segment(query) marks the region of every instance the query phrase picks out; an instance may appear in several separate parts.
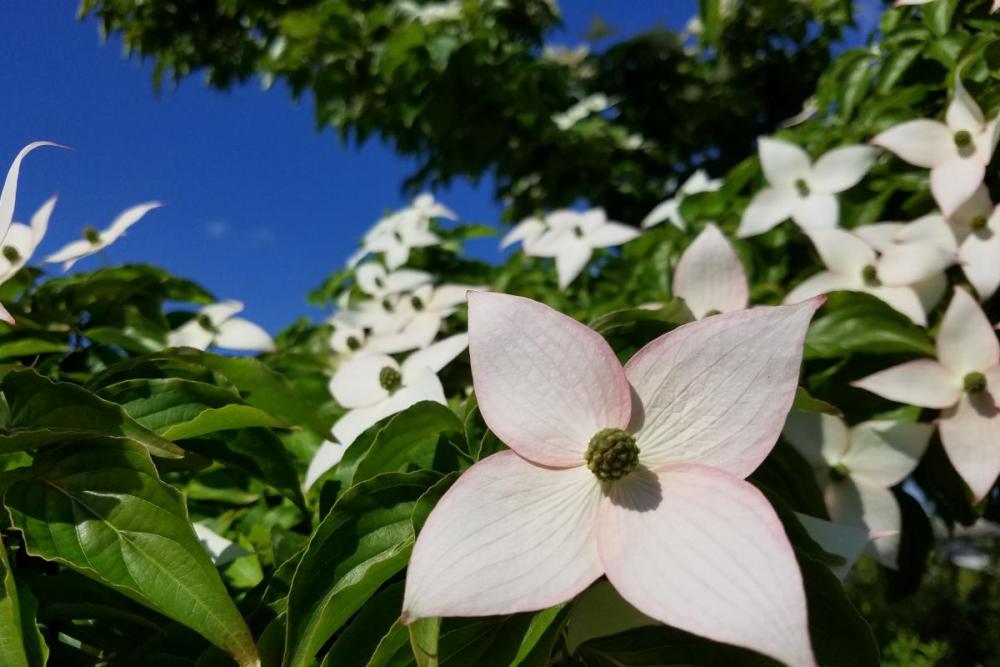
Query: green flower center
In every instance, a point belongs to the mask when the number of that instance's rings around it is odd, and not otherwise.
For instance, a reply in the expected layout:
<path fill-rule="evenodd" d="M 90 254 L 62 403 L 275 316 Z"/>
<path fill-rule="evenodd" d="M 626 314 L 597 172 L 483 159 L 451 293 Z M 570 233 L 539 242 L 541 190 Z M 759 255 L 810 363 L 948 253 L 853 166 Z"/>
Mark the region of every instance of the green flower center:
<path fill-rule="evenodd" d="M 382 388 L 389 392 L 393 392 L 401 386 L 402 378 L 401 373 L 394 368 L 387 366 L 382 368 L 379 374 L 379 381 Z"/>
<path fill-rule="evenodd" d="M 354 351 L 358 350 L 360 348 L 361 344 L 360 340 L 355 336 L 351 336 L 346 339 L 346 344 L 349 350 Z"/>
<path fill-rule="evenodd" d="M 868 264 L 862 270 L 862 274 L 863 280 L 867 283 L 876 283 L 878 276 L 877 268 L 873 265 Z"/>
<path fill-rule="evenodd" d="M 21 256 L 17 249 L 12 246 L 4 246 L 2 250 L 3 255 L 9 262 L 13 263 L 19 261 Z"/>
<path fill-rule="evenodd" d="M 581 227 L 574 227 L 574 233 L 577 238 L 581 238 L 581 240 L 584 236 L 584 233 Z"/>
<path fill-rule="evenodd" d="M 588 468 L 599 479 L 604 482 L 615 481 L 621 479 L 636 469 L 639 462 L 639 450 L 633 437 L 621 429 L 615 428 L 607 428 L 600 431 L 592 437 L 584 456 Z"/>
<path fill-rule="evenodd" d="M 977 393 L 985 390 L 987 386 L 987 380 L 984 374 L 977 371 L 966 374 L 963 380 L 963 386 L 965 391 L 969 393 Z"/>
<path fill-rule="evenodd" d="M 842 462 L 829 467 L 829 475 L 832 481 L 843 481 L 849 477 L 849 470 Z"/>
<path fill-rule="evenodd" d="M 416 296 L 411 296 L 411 304 L 414 309 L 421 312 L 424 308 L 424 302 L 420 297 Z"/>
<path fill-rule="evenodd" d="M 983 214 L 978 214 L 970 219 L 969 224 L 972 230 L 977 231 L 984 229 L 987 226 L 988 220 L 987 216 Z"/>
<path fill-rule="evenodd" d="M 87 226 L 83 230 L 84 239 L 90 243 L 95 245 L 100 242 L 100 235 L 97 229 L 93 227 Z"/>
<path fill-rule="evenodd" d="M 199 314 L 196 318 L 196 320 L 201 327 L 206 330 L 210 331 L 214 331 L 214 327 L 211 320 L 207 315 L 203 314 Z"/>
<path fill-rule="evenodd" d="M 806 197 L 810 195 L 811 191 L 808 184 L 804 179 L 800 178 L 793 183 L 798 193 L 801 197 Z"/>
<path fill-rule="evenodd" d="M 954 134 L 953 138 L 957 147 L 962 148 L 969 148 L 972 144 L 972 137 L 971 133 L 965 130 L 960 130 Z"/>

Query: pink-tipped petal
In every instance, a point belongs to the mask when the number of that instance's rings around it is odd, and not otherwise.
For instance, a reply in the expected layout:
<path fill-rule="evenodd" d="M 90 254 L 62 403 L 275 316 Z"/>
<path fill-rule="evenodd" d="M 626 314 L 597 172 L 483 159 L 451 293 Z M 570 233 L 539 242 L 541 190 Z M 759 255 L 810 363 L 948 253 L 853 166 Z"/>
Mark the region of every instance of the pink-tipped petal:
<path fill-rule="evenodd" d="M 684 252 L 675 270 L 673 282 L 673 293 L 683 298 L 696 318 L 702 318 L 710 311 L 727 312 L 746 308 L 749 301 L 748 286 L 742 263 L 733 248 L 714 224 L 708 224 L 695 240 Z"/>
<path fill-rule="evenodd" d="M 958 154 L 952 132 L 944 123 L 932 120 L 920 119 L 902 123 L 882 132 L 873 139 L 872 143 L 894 153 L 906 162 L 920 167 L 931 168 L 944 163 Z"/>
<path fill-rule="evenodd" d="M 946 217 L 951 215 L 957 210 L 971 197 L 982 183 L 985 176 L 985 164 L 978 160 L 970 158 L 955 157 L 931 169 L 930 178 L 930 185 L 932 195 Z"/>
<path fill-rule="evenodd" d="M 964 289 L 956 287 L 951 301 L 942 320 L 937 339 L 938 360 L 959 377 L 974 371 L 984 371 L 1000 362 L 1000 344 L 995 331 L 976 300 Z"/>
<path fill-rule="evenodd" d="M 915 469 L 927 446 L 934 429 L 934 424 L 926 423 L 879 420 L 860 423 L 851 429 L 850 447 L 840 461 L 849 469 L 852 478 L 882 487 L 889 487 L 899 483 Z"/>
<path fill-rule="evenodd" d="M 0 321 L 2 321 L 13 326 L 16 324 L 15 318 L 11 315 L 9 311 L 0 303 Z"/>
<path fill-rule="evenodd" d="M 635 434 L 642 464 L 651 467 L 667 463 L 695 462 L 714 466 L 744 478 L 753 471 L 771 450 L 783 426 L 797 388 L 805 334 L 811 317 L 822 301 L 814 300 L 793 306 L 761 307 L 723 314 L 683 326 L 652 341 L 633 356 L 624 369 L 636 395 L 630 430 Z"/>
<path fill-rule="evenodd" d="M 505 443 L 527 459 L 546 465 L 574 466 L 583 464 L 583 455 L 590 440 L 600 429 L 623 428 L 629 423 L 631 404 L 629 384 L 615 354 L 600 335 L 576 321 L 540 303 L 520 297 L 488 292 L 474 292 L 469 295 L 469 343 L 473 381 L 480 410 L 487 425 Z"/>
<path fill-rule="evenodd" d="M 818 471 L 823 471 L 839 462 L 848 449 L 850 442 L 848 427 L 842 418 L 823 413 L 794 410 L 789 413 L 781 436 L 786 440 Z"/>
<path fill-rule="evenodd" d="M 943 412 L 939 422 L 942 443 L 954 468 L 970 488 L 977 502 L 988 493 L 1000 474 L 1000 413 L 995 404 L 994 389 L 976 394 L 963 394 L 957 405 Z"/>
<path fill-rule="evenodd" d="M 800 197 L 794 206 L 791 217 L 802 229 L 826 229 L 835 228 L 839 222 L 839 204 L 835 195 L 818 193 L 814 193 L 804 197 Z"/>
<path fill-rule="evenodd" d="M 762 137 L 758 139 L 759 154 L 761 166 L 767 180 L 771 185 L 780 186 L 792 186 L 797 179 L 808 177 L 811 163 L 809 156 L 803 149 L 792 143 L 783 140 L 767 137 Z"/>
<path fill-rule="evenodd" d="M 763 495 L 751 485 L 722 471 L 699 465 L 682 465 L 635 473 L 615 485 L 601 507 L 598 541 L 601 559 L 609 580 L 628 602 L 647 615 L 678 628 L 714 640 L 752 649 L 796 667 L 815 665 L 809 641 L 805 594 L 797 562 L 781 523 Z"/>
<path fill-rule="evenodd" d="M 962 393 L 961 380 L 935 359 L 918 359 L 883 370 L 851 383 L 855 387 L 868 391 L 893 401 L 931 408 L 944 408 L 954 405 Z"/>
<path fill-rule="evenodd" d="M 798 196 L 793 188 L 785 188 L 766 188 L 758 192 L 753 198 L 745 210 L 736 237 L 744 238 L 764 233 L 768 231 L 791 216 L 798 200 Z"/>
<path fill-rule="evenodd" d="M 832 519 L 839 523 L 858 525 L 865 527 L 871 540 L 866 550 L 869 555 L 888 567 L 895 569 L 897 565 L 901 524 L 901 513 L 897 502 L 891 491 L 883 487 L 866 483 L 852 478 L 833 483 L 825 491 L 826 502 Z"/>
<path fill-rule="evenodd" d="M 859 145 L 838 148 L 830 151 L 821 156 L 814 164 L 808 180 L 809 188 L 818 193 L 835 194 L 846 190 L 857 184 L 864 177 L 877 157 L 879 151 L 873 147 Z"/>
<path fill-rule="evenodd" d="M 538 610 L 567 601 L 587 588 L 603 571 L 597 549 L 597 521 L 602 495 L 598 481 L 587 468 L 553 469 L 532 464 L 509 450 L 489 457 L 470 467 L 438 502 L 421 531 L 413 550 L 406 579 L 403 614 L 404 623 L 423 617 L 496 615 Z"/>

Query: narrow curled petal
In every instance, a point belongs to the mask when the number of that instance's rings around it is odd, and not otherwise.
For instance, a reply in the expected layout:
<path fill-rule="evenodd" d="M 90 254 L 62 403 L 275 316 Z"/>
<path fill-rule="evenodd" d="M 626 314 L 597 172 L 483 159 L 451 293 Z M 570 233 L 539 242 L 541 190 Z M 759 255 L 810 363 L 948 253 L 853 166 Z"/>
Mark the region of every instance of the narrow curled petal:
<path fill-rule="evenodd" d="M 615 485 L 601 506 L 598 533 L 599 554 L 609 580 L 626 600 L 642 612 L 665 623 L 707 638 L 755 650 L 795 667 L 810 667 L 815 664 L 809 640 L 806 603 L 802 580 L 794 553 L 780 522 L 764 496 L 751 485 L 718 469 L 688 464 L 637 473 Z"/>
<path fill-rule="evenodd" d="M 804 197 L 799 197 L 793 208 L 791 217 L 802 229 L 828 229 L 837 227 L 839 220 L 839 202 L 834 194 L 814 193 Z"/>
<path fill-rule="evenodd" d="M 161 207 L 162 204 L 154 201 L 141 204 L 128 208 L 117 216 L 112 222 L 107 229 L 101 233 L 101 243 L 104 245 L 110 244 L 125 233 L 128 229 L 140 220 L 151 210 Z"/>
<path fill-rule="evenodd" d="M 830 485 L 825 491 L 826 501 L 831 517 L 837 522 L 862 526 L 866 529 L 870 542 L 866 551 L 874 558 L 886 566 L 895 569 L 897 565 L 901 525 L 901 513 L 897 502 L 891 491 L 879 485 L 874 485 L 850 478 Z"/>
<path fill-rule="evenodd" d="M 858 145 L 841 147 L 830 151 L 821 156 L 812 167 L 811 172 L 807 179 L 809 187 L 814 191 L 819 193 L 834 194 L 847 190 L 860 182 L 871 166 L 878 155 L 878 150 L 869 146 Z"/>
<path fill-rule="evenodd" d="M 335 439 L 346 447 L 353 443 L 357 437 L 383 419 L 398 413 L 421 401 L 433 401 L 443 405 L 447 404 L 441 382 L 433 372 L 426 371 L 408 384 L 403 386 L 387 398 L 375 404 L 350 410 L 334 424 L 332 431 Z"/>
<path fill-rule="evenodd" d="M 619 223 L 612 222 L 608 222 L 587 233 L 586 238 L 589 244 L 593 247 L 598 248 L 613 247 L 621 245 L 628 242 L 639 236 L 640 232 L 633 227 Z"/>
<path fill-rule="evenodd" d="M 920 119 L 902 123 L 882 132 L 873 139 L 872 143 L 894 153 L 906 162 L 920 167 L 931 168 L 944 163 L 957 154 L 952 132 L 945 124 L 932 120 Z"/>
<path fill-rule="evenodd" d="M 792 306 L 761 307 L 724 314 L 685 325 L 652 341 L 633 356 L 624 369 L 636 395 L 630 429 L 635 434 L 642 464 L 651 468 L 665 463 L 698 462 L 744 477 L 752 472 L 772 449 L 783 426 L 797 387 L 805 334 L 810 319 L 822 301 L 815 300 Z"/>
<path fill-rule="evenodd" d="M 241 318 L 230 318 L 219 326 L 215 341 L 218 347 L 232 350 L 249 351 L 273 351 L 275 347 L 274 340 L 262 327 L 248 320 Z"/>
<path fill-rule="evenodd" d="M 414 352 L 406 358 L 402 364 L 402 369 L 404 380 L 408 377 L 413 377 L 427 368 L 436 373 L 441 370 L 468 348 L 469 335 L 464 333 L 454 335 L 437 342 L 421 350 Z"/>
<path fill-rule="evenodd" d="M 228 300 L 206 305 L 200 309 L 199 314 L 206 316 L 213 327 L 217 327 L 230 318 L 239 313 L 244 309 L 244 305 L 241 301 L 235 300 Z"/>
<path fill-rule="evenodd" d="M 602 574 L 596 539 L 597 518 L 602 496 L 598 482 L 586 467 L 555 469 L 534 465 L 508 450 L 489 457 L 470 467 L 438 502 L 418 536 L 407 573 L 402 617 L 404 624 L 423 617 L 498 615 L 537 610 L 567 601 L 585 589 Z"/>
<path fill-rule="evenodd" d="M 37 148 L 46 146 L 63 148 L 60 145 L 46 141 L 32 142 L 20 150 L 12 162 L 6 175 L 0 197 L 0 241 L 5 236 L 7 229 L 12 222 L 16 203 L 16 194 L 20 169 L 23 159 L 31 152 Z"/>
<path fill-rule="evenodd" d="M 737 233 L 737 237 L 744 238 L 764 233 L 768 231 L 791 216 L 797 202 L 798 196 L 793 188 L 766 188 L 756 193 L 744 212 Z"/>
<path fill-rule="evenodd" d="M 1000 344 L 995 331 L 976 300 L 964 289 L 956 287 L 951 301 L 942 320 L 937 342 L 938 360 L 955 374 L 962 376 L 971 371 L 984 371 L 1000 362 Z"/>
<path fill-rule="evenodd" d="M 515 225 L 501 240 L 500 245 L 500 249 L 504 249 L 518 242 L 522 242 L 526 247 L 536 240 L 546 231 L 546 224 L 537 218 L 528 218 Z"/>
<path fill-rule="evenodd" d="M 782 435 L 810 464 L 816 470 L 824 469 L 839 463 L 850 445 L 849 431 L 843 418 L 823 413 L 794 410 L 789 413 Z"/>
<path fill-rule="evenodd" d="M 931 408 L 945 408 L 955 404 L 962 392 L 961 380 L 935 359 L 918 359 L 883 370 L 851 383 L 853 386 L 866 390 L 893 401 Z"/>
<path fill-rule="evenodd" d="M 749 292 L 743 266 L 736 252 L 715 225 L 709 223 L 705 228 L 684 252 L 675 270 L 673 281 L 673 293 L 683 298 L 697 319 L 712 311 L 725 312 L 746 308 L 749 301 Z"/>
<path fill-rule="evenodd" d="M 390 356 L 383 354 L 366 354 L 347 360 L 341 364 L 332 378 L 329 385 L 330 393 L 341 406 L 350 409 L 372 405 L 384 400 L 389 396 L 389 392 L 380 385 L 380 372 L 386 367 L 399 371 L 399 365 Z"/>
<path fill-rule="evenodd" d="M 935 200 L 945 216 L 950 216 L 965 202 L 971 197 L 982 183 L 985 176 L 985 164 L 981 161 L 969 158 L 955 157 L 931 169 L 930 180 L 931 192 Z"/>
<path fill-rule="evenodd" d="M 322 476 L 342 459 L 347 448 L 339 443 L 330 441 L 324 441 L 317 450 L 310 462 L 306 472 L 303 484 L 303 492 L 308 491 L 318 479 Z"/>
<path fill-rule="evenodd" d="M 889 487 L 899 483 L 915 469 L 927 446 L 935 427 L 928 423 L 875 420 L 858 424 L 851 428 L 850 447 L 841 461 L 849 470 L 852 478 L 877 486 Z"/>
<path fill-rule="evenodd" d="M 469 343 L 473 381 L 480 410 L 487 425 L 502 441 L 527 459 L 546 465 L 565 466 L 580 465 L 589 440 L 601 429 L 627 427 L 631 409 L 630 389 L 622 368 L 610 346 L 594 331 L 538 302 L 515 296 L 484 292 L 469 293 Z"/>
<path fill-rule="evenodd" d="M 808 154 L 801 148 L 794 144 L 783 140 L 767 137 L 759 137 L 758 142 L 759 153 L 761 166 L 767 180 L 770 184 L 778 186 L 785 185 L 792 185 L 798 178 L 806 178 L 809 173 L 811 161 Z"/>
<path fill-rule="evenodd" d="M 679 211 L 680 201 L 675 198 L 671 198 L 662 202 L 652 209 L 641 222 L 641 228 L 646 229 L 655 226 L 669 220 L 672 224 L 680 229 L 684 229 L 686 225 Z"/>
<path fill-rule="evenodd" d="M 980 299 L 985 300 L 990 298 L 1000 286 L 1000 232 L 988 230 L 984 233 L 971 233 L 962 244 L 959 250 L 959 257 L 964 274 L 976 291 Z"/>
<path fill-rule="evenodd" d="M 56 252 L 46 257 L 44 261 L 48 263 L 64 263 L 64 271 L 69 269 L 78 260 L 91 254 L 96 251 L 94 245 L 84 239 L 71 242 Z"/>
<path fill-rule="evenodd" d="M 996 397 L 991 391 L 974 394 L 963 394 L 957 405 L 943 412 L 939 422 L 942 443 L 954 468 L 970 488 L 977 502 L 988 493 L 1000 474 L 1000 412 L 995 405 Z"/>

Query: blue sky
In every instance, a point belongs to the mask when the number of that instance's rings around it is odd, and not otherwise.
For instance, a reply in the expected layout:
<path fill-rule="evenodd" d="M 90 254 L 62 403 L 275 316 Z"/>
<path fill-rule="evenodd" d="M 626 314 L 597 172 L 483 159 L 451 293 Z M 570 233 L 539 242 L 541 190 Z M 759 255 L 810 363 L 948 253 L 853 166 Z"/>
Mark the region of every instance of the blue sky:
<path fill-rule="evenodd" d="M 359 235 L 386 210 L 406 204 L 399 187 L 413 165 L 374 141 L 359 149 L 341 145 L 331 130 L 316 132 L 310 103 L 294 104 L 280 85 L 265 93 L 254 83 L 226 94 L 208 90 L 197 76 L 156 96 L 150 83 L 149 66 L 123 60 L 120 40 L 100 43 L 96 21 L 77 22 L 74 3 L 7 0 L 4 7 L 4 39 L 0 41 L 0 88 L 4 102 L 0 107 L 0 164 L 6 165 L 20 147 L 33 140 L 48 139 L 73 147 L 72 152 L 41 148 L 27 159 L 22 169 L 16 219 L 24 221 L 50 194 L 60 195 L 40 256 L 44 256 L 79 236 L 84 225 L 103 227 L 123 208 L 148 200 L 160 200 L 167 206 L 151 213 L 108 251 L 113 262 L 152 262 L 201 283 L 221 299 L 234 297 L 247 303 L 246 315 L 275 332 L 302 314 L 319 315 L 305 304 L 306 293 L 341 265 L 356 246 Z M 628 35 L 658 23 L 680 27 L 697 5 L 695 0 L 636 0 L 625 4 L 606 0 L 562 2 L 566 28 L 549 36 L 552 43 L 576 44 L 596 14 Z M 477 187 L 459 181 L 437 194 L 466 221 L 496 223 L 498 211 L 488 182 Z M 470 249 L 479 256 L 491 256 L 494 239 Z M 101 261 L 95 257 L 79 263 L 82 270 L 94 269 Z"/>

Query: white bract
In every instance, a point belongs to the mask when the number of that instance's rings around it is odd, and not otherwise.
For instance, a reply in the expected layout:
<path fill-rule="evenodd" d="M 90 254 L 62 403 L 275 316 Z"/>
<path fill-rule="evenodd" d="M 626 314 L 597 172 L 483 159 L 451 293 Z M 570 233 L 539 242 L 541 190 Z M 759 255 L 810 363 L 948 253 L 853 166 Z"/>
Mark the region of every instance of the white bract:
<path fill-rule="evenodd" d="M 63 263 L 63 271 L 67 271 L 79 260 L 97 253 L 108 247 L 127 232 L 129 228 L 140 220 L 150 211 L 161 206 L 160 202 L 148 202 L 127 209 L 118 215 L 105 230 L 99 231 L 91 227 L 84 228 L 84 239 L 72 242 L 46 258 L 47 263 Z"/>
<path fill-rule="evenodd" d="M 863 552 L 868 542 L 868 531 L 862 526 L 833 522 L 797 512 L 796 517 L 806 530 L 809 535 L 825 552 L 841 557 L 844 561 L 837 565 L 831 565 L 831 569 L 839 579 L 844 580 Z"/>
<path fill-rule="evenodd" d="M 42 205 L 33 215 L 28 225 L 16 222 L 11 224 L 0 248 L 0 284 L 10 279 L 24 266 L 32 256 L 47 232 L 48 224 L 56 202 L 57 197 L 53 196 Z"/>
<path fill-rule="evenodd" d="M 335 441 L 326 440 L 322 442 L 310 461 L 305 476 L 303 484 L 303 492 L 307 492 L 315 483 L 321 477 L 334 466 L 342 460 L 347 447 Z"/>
<path fill-rule="evenodd" d="M 213 531 L 205 525 L 200 523 L 192 524 L 196 536 L 203 548 L 208 554 L 214 565 L 220 567 L 240 558 L 251 554 L 237 544 Z"/>
<path fill-rule="evenodd" d="M 426 272 L 408 269 L 401 269 L 390 272 L 377 262 L 366 262 L 357 267 L 355 274 L 355 280 L 358 287 L 366 294 L 375 299 L 411 291 L 432 281 L 432 276 Z"/>
<path fill-rule="evenodd" d="M 615 103 L 605 95 L 598 93 L 587 96 L 563 112 L 552 115 L 551 119 L 561 130 L 566 131 L 587 117 L 607 110 Z"/>
<path fill-rule="evenodd" d="M 965 90 L 960 77 L 956 73 L 953 97 L 948 107 L 944 123 L 929 119 L 920 119 L 904 122 L 877 135 L 871 142 L 891 151 L 908 163 L 930 169 L 930 186 L 932 195 L 945 216 L 950 216 L 973 195 L 983 182 L 986 168 L 992 157 L 998 141 L 998 119 L 986 120 L 979 106 Z"/>
<path fill-rule="evenodd" d="M 817 303 L 743 310 L 684 325 L 646 345 L 623 368 L 611 348 L 596 332 L 542 304 L 519 297 L 477 291 L 469 294 L 470 354 L 477 404 L 489 429 L 512 449 L 485 458 L 467 470 L 439 501 L 418 535 L 407 573 L 402 622 L 428 617 L 504 615 L 547 608 L 572 599 L 604 575 L 630 605 L 656 620 L 708 638 L 754 650 L 796 667 L 813 667 L 802 579 L 790 543 L 774 510 L 758 490 L 743 479 L 767 456 L 779 434 L 796 390 L 805 332 Z"/>
<path fill-rule="evenodd" d="M 997 407 L 1000 390 L 1000 348 L 995 331 L 974 298 L 957 286 L 941 323 L 936 343 L 937 359 L 924 358 L 898 365 L 866 377 L 852 384 L 893 401 L 942 410 L 938 425 L 943 445 L 953 466 L 969 487 L 977 500 L 986 495 L 1000 474 L 1000 412 Z"/>
<path fill-rule="evenodd" d="M 340 405 L 349 411 L 333 425 L 333 436 L 345 447 L 350 446 L 360 434 L 381 420 L 422 401 L 433 401 L 446 406 L 444 390 L 437 373 L 465 350 L 468 345 L 468 334 L 456 334 L 411 354 L 401 364 L 388 355 L 373 353 L 348 359 L 338 368 L 329 385 L 331 394 Z"/>
<path fill-rule="evenodd" d="M 593 254 L 594 249 L 619 246 L 637 237 L 640 232 L 634 228 L 608 219 L 603 209 L 596 208 L 581 212 L 568 209 L 563 209 L 552 212 L 545 218 L 549 229 L 532 244 L 531 252 L 532 256 L 555 258 L 559 289 L 564 289 L 583 271 Z"/>
<path fill-rule="evenodd" d="M 244 309 L 243 302 L 231 300 L 203 306 L 197 316 L 168 334 L 167 344 L 171 347 L 190 347 L 203 350 L 213 346 L 227 349 L 243 351 L 274 351 L 274 341 L 264 329 L 249 321 L 234 316 Z"/>
<path fill-rule="evenodd" d="M 747 237 L 763 233 L 789 218 L 805 230 L 836 227 L 839 222 L 839 203 L 836 195 L 856 185 L 865 175 L 877 156 L 877 150 L 867 146 L 849 146 L 832 149 L 813 162 L 807 153 L 797 145 L 777 139 L 762 136 L 759 140 L 759 155 L 762 169 L 769 185 L 755 195 L 743 214 L 737 237 Z"/>
<path fill-rule="evenodd" d="M 682 230 L 687 226 L 680 212 L 680 206 L 686 196 L 699 193 L 717 191 L 723 183 L 722 179 L 710 179 L 704 169 L 698 169 L 679 187 L 671 198 L 659 203 L 642 221 L 640 226 L 644 229 L 649 228 L 667 221 Z"/>
<path fill-rule="evenodd" d="M 376 228 L 377 232 L 365 238 L 362 253 L 382 253 L 385 266 L 391 271 L 403 266 L 408 260 L 412 249 L 438 245 L 442 240 L 430 230 L 429 221 L 410 209 L 406 209 L 383 220 Z"/>
<path fill-rule="evenodd" d="M 521 221 L 510 230 L 501 240 L 499 247 L 504 249 L 516 243 L 521 242 L 526 254 L 531 255 L 534 244 L 548 230 L 548 226 L 544 220 L 536 217 L 530 217 Z"/>
<path fill-rule="evenodd" d="M 927 446 L 934 429 L 932 424 L 891 421 L 867 421 L 849 428 L 840 417 L 813 412 L 792 411 L 782 434 L 813 467 L 831 517 L 835 522 L 863 526 L 870 540 L 867 553 L 889 568 L 897 568 L 902 516 L 897 501 L 889 489 L 903 480 L 915 469 Z"/>
<path fill-rule="evenodd" d="M 920 325 L 926 325 L 926 308 L 940 297 L 943 281 L 942 270 L 954 262 L 954 256 L 935 245 L 918 241 L 886 245 L 881 255 L 860 236 L 844 230 L 833 228 L 807 231 L 827 269 L 806 279 L 787 294 L 784 303 L 795 303 L 818 295 L 840 290 L 863 292 L 876 297 Z"/>
<path fill-rule="evenodd" d="M 740 259 L 728 241 L 715 225 L 710 223 L 688 247 L 680 259 L 673 275 L 673 295 L 683 298 L 694 316 L 701 319 L 712 313 L 725 313 L 746 308 L 749 303 L 749 292 L 745 273 Z"/>

